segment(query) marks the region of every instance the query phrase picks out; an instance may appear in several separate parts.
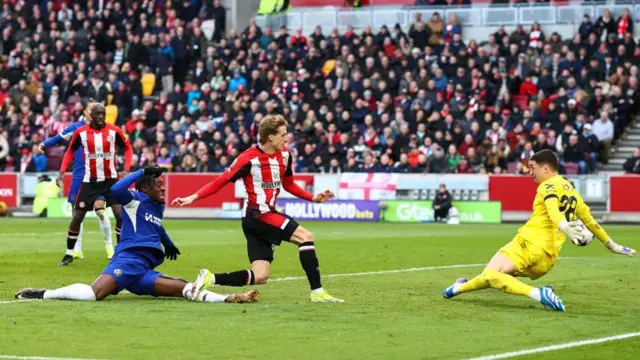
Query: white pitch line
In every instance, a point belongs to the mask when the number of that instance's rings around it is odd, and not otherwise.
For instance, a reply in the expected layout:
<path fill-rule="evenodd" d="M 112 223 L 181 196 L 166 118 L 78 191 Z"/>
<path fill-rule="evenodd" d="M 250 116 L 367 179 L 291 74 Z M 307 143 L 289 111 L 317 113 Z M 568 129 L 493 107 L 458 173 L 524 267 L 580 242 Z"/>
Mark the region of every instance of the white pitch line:
<path fill-rule="evenodd" d="M 570 348 L 596 344 L 636 337 L 640 337 L 640 332 L 636 332 L 632 333 L 629 333 L 606 337 L 577 341 L 547 346 L 536 348 L 528 349 L 505 353 L 485 356 L 467 359 L 465 360 L 491 360 L 508 358 L 539 353 L 566 349 Z"/>
<path fill-rule="evenodd" d="M 11 300 L 9 301 L 0 301 L 0 304 L 9 304 L 23 302 L 28 302 L 33 300 Z"/>
<path fill-rule="evenodd" d="M 418 267 L 404 269 L 400 269 L 376 271 L 353 273 L 348 273 L 332 274 L 322 275 L 323 278 L 332 277 L 346 277 L 357 276 L 380 275 L 400 273 L 426 271 L 458 268 L 475 267 L 486 266 L 486 263 L 479 263 L 477 264 L 467 264 L 445 265 L 440 266 Z M 269 279 L 269 282 L 277 282 L 299 280 L 307 279 L 306 276 L 292 276 L 288 277 Z M 559 257 L 558 259 L 564 260 L 569 259 L 583 259 L 587 257 Z"/>
<path fill-rule="evenodd" d="M 487 266 L 483 263 L 481 264 L 467 264 L 449 265 L 439 266 L 421 267 L 402 269 L 389 270 L 377 271 L 365 272 L 353 273 L 331 274 L 323 275 L 322 278 L 333 277 L 347 277 L 356 276 L 379 275 L 400 273 L 409 272 L 427 271 L 434 270 L 448 269 L 459 268 L 472 267 Z M 307 279 L 307 277 L 297 276 L 293 276 L 289 277 L 284 277 L 280 278 L 270 279 L 269 282 L 277 282 L 298 280 Z"/>
<path fill-rule="evenodd" d="M 91 359 L 71 358 L 49 357 L 31 356 L 26 356 L 4 355 L 0 355 L 0 359 L 8 359 L 29 360 L 97 360 L 95 359 Z"/>

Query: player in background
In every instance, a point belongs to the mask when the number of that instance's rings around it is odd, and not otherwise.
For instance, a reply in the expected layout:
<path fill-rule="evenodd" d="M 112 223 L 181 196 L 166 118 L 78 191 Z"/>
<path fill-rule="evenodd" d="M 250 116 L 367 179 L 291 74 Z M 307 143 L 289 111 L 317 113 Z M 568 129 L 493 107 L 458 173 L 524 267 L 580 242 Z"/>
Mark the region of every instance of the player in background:
<path fill-rule="evenodd" d="M 194 288 L 192 283 L 163 275 L 154 269 L 162 264 L 165 258 L 175 261 L 180 252 L 169 237 L 162 225 L 165 200 L 164 194 L 166 189 L 161 175 L 163 170 L 156 166 L 139 170 L 116 183 L 111 189 L 111 196 L 126 207 L 123 219 L 123 234 L 110 263 L 91 285 L 76 284 L 53 290 L 30 288 L 20 290 L 14 296 L 19 299 L 56 299 L 98 301 L 126 289 L 134 294 L 171 297 L 183 297 L 191 301 L 210 302 L 226 302 L 237 303 L 258 301 L 259 293 L 255 290 L 248 292 L 230 295 L 217 294 L 202 288 Z M 128 190 L 134 183 L 137 191 Z"/>
<path fill-rule="evenodd" d="M 335 197 L 329 189 L 314 196 L 295 184 L 293 177 L 293 160 L 289 151 L 284 148 L 287 131 L 286 122 L 281 115 L 268 115 L 259 123 L 259 144 L 243 152 L 222 175 L 213 182 L 206 185 L 196 193 L 184 198 L 176 198 L 171 204 L 182 207 L 214 194 L 230 182 L 242 179 L 246 188 L 247 196 L 242 213 L 242 228 L 247 241 L 248 256 L 251 263 L 251 270 L 242 270 L 229 273 L 212 274 L 206 269 L 202 269 L 193 287 L 213 284 L 231 286 L 241 286 L 266 283 L 269 277 L 275 247 L 284 240 L 298 246 L 300 262 L 307 276 L 311 288 L 310 301 L 315 302 L 343 302 L 343 300 L 332 297 L 322 286 L 318 260 L 316 255 L 313 235 L 289 216 L 276 211 L 275 206 L 281 185 L 287 191 L 297 197 L 309 201 L 323 203 Z"/>
<path fill-rule="evenodd" d="M 98 218 L 100 232 L 103 236 L 105 241 L 105 248 L 108 260 L 112 258 L 114 251 L 112 240 L 111 225 L 110 219 L 105 212 L 105 202 L 104 197 L 98 197 L 94 203 L 93 208 Z M 68 197 L 68 203 L 75 204 L 76 197 L 84 176 L 85 169 L 84 150 L 78 147 L 74 155 L 72 174 L 73 174 Z M 59 134 L 44 141 L 39 147 L 39 152 L 44 153 L 46 149 L 52 146 L 59 145 L 64 141 L 70 141 L 75 131 L 79 128 L 87 124 L 85 118 L 81 117 L 79 121 L 73 123 L 68 126 Z M 74 258 L 83 258 L 82 246 L 83 230 L 83 224 L 81 224 L 73 254 Z M 57 184 L 62 188 L 64 184 Z"/>
<path fill-rule="evenodd" d="M 527 223 L 519 229 L 515 238 L 496 253 L 482 273 L 471 280 L 464 278 L 459 279 L 451 286 L 443 291 L 444 298 L 451 298 L 459 294 L 489 288 L 499 289 L 512 294 L 527 296 L 541 303 L 544 307 L 559 311 L 566 311 L 565 306 L 550 286 L 535 288 L 517 280 L 514 276 L 525 276 L 534 280 L 546 274 L 555 264 L 565 240 L 565 234 L 573 243 L 580 244 L 587 235 L 583 228 L 575 223 L 579 219 L 612 253 L 634 257 L 636 250 L 622 246 L 613 241 L 591 215 L 590 210 L 579 194 L 568 181 L 558 174 L 559 161 L 551 150 L 542 150 L 532 156 L 529 162 L 530 174 L 534 177 L 538 187 L 533 205 L 533 214 Z"/>
<path fill-rule="evenodd" d="M 121 206 L 110 196 L 110 188 L 117 182 L 118 176 L 116 165 L 117 148 L 124 148 L 124 170 L 123 177 L 128 172 L 131 166 L 133 151 L 130 143 L 118 127 L 105 123 L 106 112 L 105 107 L 99 103 L 92 102 L 86 107 L 84 116 L 88 120 L 88 124 L 78 128 L 73 135 L 64 157 L 58 177 L 59 182 L 63 182 L 64 174 L 74 158 L 74 153 L 81 147 L 84 154 L 85 170 L 80 189 L 77 195 L 72 219 L 69 228 L 67 239 L 67 250 L 59 265 L 64 267 L 73 261 L 73 250 L 76 244 L 81 225 L 87 212 L 92 210 L 96 199 L 103 196 L 107 206 L 112 208 L 116 222 L 116 240 L 120 241 L 121 229 Z"/>

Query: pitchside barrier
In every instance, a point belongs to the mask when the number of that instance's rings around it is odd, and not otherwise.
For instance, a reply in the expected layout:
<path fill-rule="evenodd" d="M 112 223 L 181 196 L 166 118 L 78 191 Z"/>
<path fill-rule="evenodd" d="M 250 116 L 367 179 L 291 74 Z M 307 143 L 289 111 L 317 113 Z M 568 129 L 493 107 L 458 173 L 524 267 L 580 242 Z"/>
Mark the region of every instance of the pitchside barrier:
<path fill-rule="evenodd" d="M 345 174 L 295 174 L 295 183 L 313 193 L 329 188 L 337 195 L 337 199 L 324 204 L 305 203 L 295 199 L 283 190 L 276 205 L 278 209 L 294 217 L 305 220 L 360 221 L 400 221 L 423 222 L 431 221 L 431 205 L 440 184 L 445 184 L 452 194 L 462 222 L 491 223 L 507 220 L 517 220 L 530 214 L 536 186 L 531 177 L 514 175 L 398 174 L 349 173 Z M 596 175 L 568 177 L 592 209 L 602 221 L 640 223 L 640 175 Z M 166 218 L 239 218 L 246 191 L 241 181 L 225 186 L 218 194 L 184 208 L 167 207 Z M 39 174 L 0 173 L 0 201 L 9 207 L 28 206 L 34 197 Z M 220 174 L 205 173 L 191 174 L 163 174 L 167 189 L 166 197 L 168 201 L 180 196 L 192 194 L 205 184 L 216 179 Z M 51 217 L 70 217 L 70 209 L 65 200 L 72 176 L 68 174 L 65 179 L 60 199 L 51 199 L 49 213 Z M 56 174 L 51 173 L 50 177 L 55 180 Z"/>

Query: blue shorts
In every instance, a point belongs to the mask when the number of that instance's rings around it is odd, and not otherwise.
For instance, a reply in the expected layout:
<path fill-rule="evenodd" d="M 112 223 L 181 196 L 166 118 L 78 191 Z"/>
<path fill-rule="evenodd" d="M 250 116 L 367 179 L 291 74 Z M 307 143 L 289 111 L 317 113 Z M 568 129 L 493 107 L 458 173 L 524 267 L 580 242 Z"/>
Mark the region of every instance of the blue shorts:
<path fill-rule="evenodd" d="M 83 177 L 73 177 L 72 179 L 68 197 L 68 203 L 73 204 L 75 204 L 77 195 L 78 195 L 81 185 L 83 181 Z M 95 200 L 105 200 L 104 196 L 100 196 Z"/>
<path fill-rule="evenodd" d="M 152 249 L 130 248 L 116 253 L 107 267 L 103 270 L 102 274 L 107 274 L 114 278 L 117 283 L 117 288 L 112 295 L 114 295 L 125 289 L 137 295 L 149 295 L 156 296 L 154 290 L 155 280 L 162 275 L 153 269 L 163 262 L 162 253 L 156 249 Z"/>

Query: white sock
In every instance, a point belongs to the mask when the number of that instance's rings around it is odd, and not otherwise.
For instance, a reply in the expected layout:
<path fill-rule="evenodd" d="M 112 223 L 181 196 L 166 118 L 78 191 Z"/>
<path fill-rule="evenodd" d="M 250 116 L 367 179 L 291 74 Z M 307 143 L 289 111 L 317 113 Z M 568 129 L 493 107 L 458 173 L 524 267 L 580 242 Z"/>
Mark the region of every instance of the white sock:
<path fill-rule="evenodd" d="M 184 287 L 182 291 L 182 296 L 186 299 L 190 301 L 195 301 L 192 290 L 193 283 L 187 283 Z"/>
<path fill-rule="evenodd" d="M 75 300 L 88 301 L 96 301 L 96 297 L 90 285 L 82 284 L 74 284 L 69 286 L 53 290 L 49 290 L 45 291 L 43 298 L 46 299 Z"/>
<path fill-rule="evenodd" d="M 529 297 L 538 302 L 541 302 L 540 288 L 534 288 L 530 291 L 529 296 Z"/>
<path fill-rule="evenodd" d="M 109 218 L 105 213 L 104 216 L 102 220 L 101 221 L 98 217 L 100 231 L 104 238 L 105 242 L 105 247 L 109 247 L 113 246 L 112 243 L 111 223 Z"/>
<path fill-rule="evenodd" d="M 453 286 L 453 290 L 454 294 L 458 294 L 460 292 L 460 288 L 462 284 L 460 284 L 456 282 Z"/>
<path fill-rule="evenodd" d="M 227 298 L 230 295 L 224 295 L 215 293 L 208 290 L 202 290 L 198 296 L 198 297 L 197 301 L 201 302 L 220 303 L 224 303 Z"/>
<path fill-rule="evenodd" d="M 82 252 L 82 247 L 83 229 L 83 223 L 81 223 L 80 228 L 78 235 L 76 244 L 75 245 L 73 251 L 77 252 Z M 73 255 L 73 252 L 72 253 L 69 255 Z"/>
<path fill-rule="evenodd" d="M 325 290 L 324 291 L 323 287 L 322 287 L 312 290 L 312 294 L 319 294 L 324 292 Z"/>

